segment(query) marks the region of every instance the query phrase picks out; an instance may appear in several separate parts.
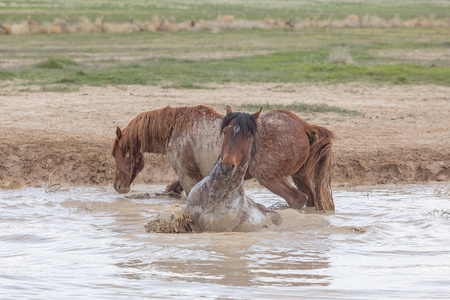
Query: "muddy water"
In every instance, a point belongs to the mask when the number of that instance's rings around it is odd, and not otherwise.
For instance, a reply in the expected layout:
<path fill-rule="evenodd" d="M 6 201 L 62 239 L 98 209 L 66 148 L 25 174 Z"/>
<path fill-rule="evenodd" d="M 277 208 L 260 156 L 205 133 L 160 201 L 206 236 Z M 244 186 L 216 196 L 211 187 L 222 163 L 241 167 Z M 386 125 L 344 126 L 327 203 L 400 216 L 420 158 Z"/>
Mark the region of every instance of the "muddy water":
<path fill-rule="evenodd" d="M 447 189 L 442 190 L 431 186 L 394 186 L 335 191 L 336 213 L 331 215 L 300 213 L 289 209 L 280 212 L 284 219 L 283 226 L 259 233 L 199 234 L 172 235 L 168 234 L 149 234 L 144 231 L 144 224 L 161 210 L 172 208 L 183 200 L 153 195 L 164 187 L 134 186 L 132 194 L 125 196 L 116 194 L 111 188 L 75 188 L 48 193 L 43 190 L 33 188 L 0 192 L 0 299 L 68 299 L 72 298 L 95 299 L 134 299 L 142 297 L 169 298 L 204 298 L 261 299 L 307 298 L 326 299 L 447 298 L 450 293 L 450 214 L 450 197 Z M 274 204 L 278 199 L 264 190 L 252 189 L 247 193 L 257 201 L 266 205 Z"/>

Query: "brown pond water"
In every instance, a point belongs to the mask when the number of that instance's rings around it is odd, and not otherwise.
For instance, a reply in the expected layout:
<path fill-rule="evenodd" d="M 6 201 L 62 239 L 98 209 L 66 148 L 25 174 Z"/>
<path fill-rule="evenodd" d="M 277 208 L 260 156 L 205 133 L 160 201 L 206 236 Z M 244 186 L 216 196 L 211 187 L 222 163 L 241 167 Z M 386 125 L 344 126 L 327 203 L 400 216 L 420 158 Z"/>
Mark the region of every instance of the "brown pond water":
<path fill-rule="evenodd" d="M 144 225 L 160 211 L 182 203 L 186 200 L 153 195 L 163 190 L 163 186 L 133 186 L 132 193 L 125 196 L 116 194 L 111 188 L 74 188 L 47 193 L 42 189 L 31 188 L 0 191 L 0 299 L 100 299 L 177 298 L 286 299 L 290 298 L 341 299 L 447 298 L 450 294 L 450 197 L 448 187 L 442 189 L 432 185 L 388 186 L 335 191 L 336 213 L 327 215 L 299 212 L 289 209 L 280 212 L 284 219 L 282 226 L 258 233 L 187 234 L 150 234 L 145 232 Z M 269 206 L 280 199 L 263 189 L 251 189 L 246 192 L 256 201 Z"/>

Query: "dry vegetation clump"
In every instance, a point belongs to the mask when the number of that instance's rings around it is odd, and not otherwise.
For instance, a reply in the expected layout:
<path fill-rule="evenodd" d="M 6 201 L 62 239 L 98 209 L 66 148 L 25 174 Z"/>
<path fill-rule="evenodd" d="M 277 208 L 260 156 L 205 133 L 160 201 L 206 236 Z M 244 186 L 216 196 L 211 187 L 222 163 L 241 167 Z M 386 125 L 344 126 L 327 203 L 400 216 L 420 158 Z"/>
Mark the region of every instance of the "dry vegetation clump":
<path fill-rule="evenodd" d="M 450 18 L 446 18 L 442 20 L 436 20 L 434 14 L 427 17 L 422 16 L 407 20 L 402 20 L 397 13 L 392 19 L 384 19 L 374 15 L 370 15 L 360 16 L 352 14 L 347 16 L 345 19 L 335 19 L 329 18 L 325 20 L 319 20 L 317 19 L 311 20 L 307 18 L 296 23 L 295 27 L 296 29 L 315 28 L 332 28 L 355 27 L 391 28 L 394 27 L 450 27 Z"/>
<path fill-rule="evenodd" d="M 339 47 L 334 47 L 330 52 L 328 59 L 329 63 L 346 64 L 354 64 L 354 62 L 347 48 L 345 47 L 337 46 Z"/>
<path fill-rule="evenodd" d="M 9 24 L 5 23 L 1 25 L 0 26 L 0 35 L 4 35 L 11 34 L 12 32 L 12 28 Z"/>
<path fill-rule="evenodd" d="M 33 20 L 27 20 L 29 21 L 22 22 L 18 24 L 15 24 L 11 25 L 11 33 L 9 34 L 35 34 L 39 33 L 38 28 L 38 24 Z"/>
<path fill-rule="evenodd" d="M 164 18 L 153 17 L 150 31 L 157 31 L 172 32 L 177 31 L 176 24 L 176 22 L 172 19 L 167 19 L 167 20 L 163 17 Z"/>
<path fill-rule="evenodd" d="M 99 18 L 92 22 L 86 18 L 76 18 L 68 24 L 67 20 L 57 19 L 51 23 L 39 24 L 32 19 L 16 24 L 10 25 L 5 23 L 0 26 L 0 34 L 49 34 L 72 33 L 88 33 L 111 32 L 118 33 L 131 32 L 150 31 L 155 32 L 160 31 L 167 32 L 207 30 L 213 32 L 218 32 L 222 30 L 239 29 L 270 29 L 274 30 L 279 29 L 288 29 L 299 30 L 311 28 L 332 28 L 355 27 L 375 27 L 380 28 L 403 27 L 450 27 L 450 17 L 436 20 L 434 14 L 427 17 L 422 16 L 407 20 L 402 20 L 397 13 L 392 19 L 384 19 L 374 15 L 359 16 L 352 14 L 343 19 L 339 19 L 327 18 L 329 19 L 310 18 L 295 20 L 290 19 L 286 20 L 268 18 L 261 20 L 255 20 L 235 19 L 235 17 L 230 15 L 219 16 L 216 20 L 209 21 L 205 20 L 193 20 L 178 22 L 173 18 L 165 18 L 155 17 L 149 22 L 143 22 L 139 21 L 126 23 L 110 23 L 104 22 L 103 18 Z"/>
<path fill-rule="evenodd" d="M 283 21 L 279 19 L 273 20 L 275 19 L 264 19 L 263 22 L 267 25 L 268 29 L 289 29 L 294 28 L 293 22 L 290 19 L 286 21 Z"/>

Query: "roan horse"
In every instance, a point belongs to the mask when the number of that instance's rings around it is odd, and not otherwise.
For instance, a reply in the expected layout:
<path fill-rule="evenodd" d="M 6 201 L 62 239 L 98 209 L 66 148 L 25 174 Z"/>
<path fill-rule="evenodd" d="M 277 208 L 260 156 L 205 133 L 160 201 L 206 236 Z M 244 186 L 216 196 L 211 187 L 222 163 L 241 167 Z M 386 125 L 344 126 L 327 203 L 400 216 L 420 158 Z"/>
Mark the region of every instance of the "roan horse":
<path fill-rule="evenodd" d="M 168 188 L 180 192 L 184 189 L 188 196 L 193 186 L 209 174 L 213 168 L 221 151 L 222 138 L 218 133 L 223 116 L 211 108 L 202 105 L 193 107 L 164 108 L 142 113 L 132 120 L 123 131 L 117 128 L 112 150 L 116 166 L 113 187 L 120 193 L 127 193 L 136 176 L 144 167 L 143 152 L 166 154 L 168 161 L 178 176 L 178 180 Z M 258 122 L 259 150 L 250 162 L 244 180 L 254 178 L 263 186 L 285 199 L 292 208 L 301 209 L 304 205 L 327 211 L 334 209 L 331 187 L 332 145 L 333 133 L 324 127 L 309 124 L 296 115 L 286 110 L 274 110 L 260 115 Z M 292 178 L 295 188 L 287 180 L 288 175 Z M 232 111 L 228 106 L 227 114 Z"/>
<path fill-rule="evenodd" d="M 245 196 L 244 189 L 244 177 L 251 159 L 255 157 L 257 150 L 257 120 L 262 110 L 254 114 L 236 112 L 227 114 L 222 121 L 221 128 L 223 139 L 222 149 L 219 158 L 210 174 L 194 186 L 189 194 L 187 202 L 187 211 L 196 232 L 227 232 L 236 231 L 247 232 L 269 227 L 271 224 L 280 225 L 283 219 L 275 212 L 267 209 L 262 205 L 256 203 L 251 199 Z"/>

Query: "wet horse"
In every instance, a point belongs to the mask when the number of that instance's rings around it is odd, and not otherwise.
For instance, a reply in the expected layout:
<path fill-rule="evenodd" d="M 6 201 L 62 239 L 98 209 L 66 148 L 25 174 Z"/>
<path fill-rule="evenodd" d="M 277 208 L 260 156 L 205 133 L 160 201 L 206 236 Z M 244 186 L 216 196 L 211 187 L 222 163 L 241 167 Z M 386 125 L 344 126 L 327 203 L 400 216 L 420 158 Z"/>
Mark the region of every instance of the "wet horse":
<path fill-rule="evenodd" d="M 189 194 L 187 202 L 187 211 L 197 232 L 228 232 L 235 231 L 248 232 L 266 228 L 273 224 L 280 225 L 283 219 L 275 212 L 269 210 L 244 195 L 244 177 L 251 159 L 255 157 L 257 150 L 257 120 L 260 114 L 261 110 L 254 114 L 242 113 L 230 113 L 225 116 L 221 125 L 221 131 L 223 135 L 223 143 L 219 158 L 210 174 L 194 186 Z"/>
<path fill-rule="evenodd" d="M 168 162 L 175 171 L 179 179 L 168 188 L 180 192 L 184 189 L 188 196 L 193 186 L 209 174 L 213 168 L 221 151 L 222 138 L 218 133 L 223 116 L 213 109 L 201 105 L 193 107 L 164 108 L 142 113 L 132 120 L 124 130 L 117 128 L 112 150 L 115 161 L 115 172 L 113 186 L 120 193 L 128 192 L 131 184 L 144 166 L 143 152 L 166 154 Z M 333 133 L 324 127 L 309 124 L 296 115 L 286 110 L 274 110 L 262 114 L 258 120 L 259 150 L 255 155 L 255 159 L 250 161 L 244 180 L 254 178 L 263 186 L 285 199 L 292 208 L 300 209 L 305 205 L 314 207 L 318 210 L 334 210 L 331 186 L 332 146 Z M 292 179 L 295 187 L 287 181 L 289 175 Z M 227 114 L 233 112 L 228 107 Z"/>

